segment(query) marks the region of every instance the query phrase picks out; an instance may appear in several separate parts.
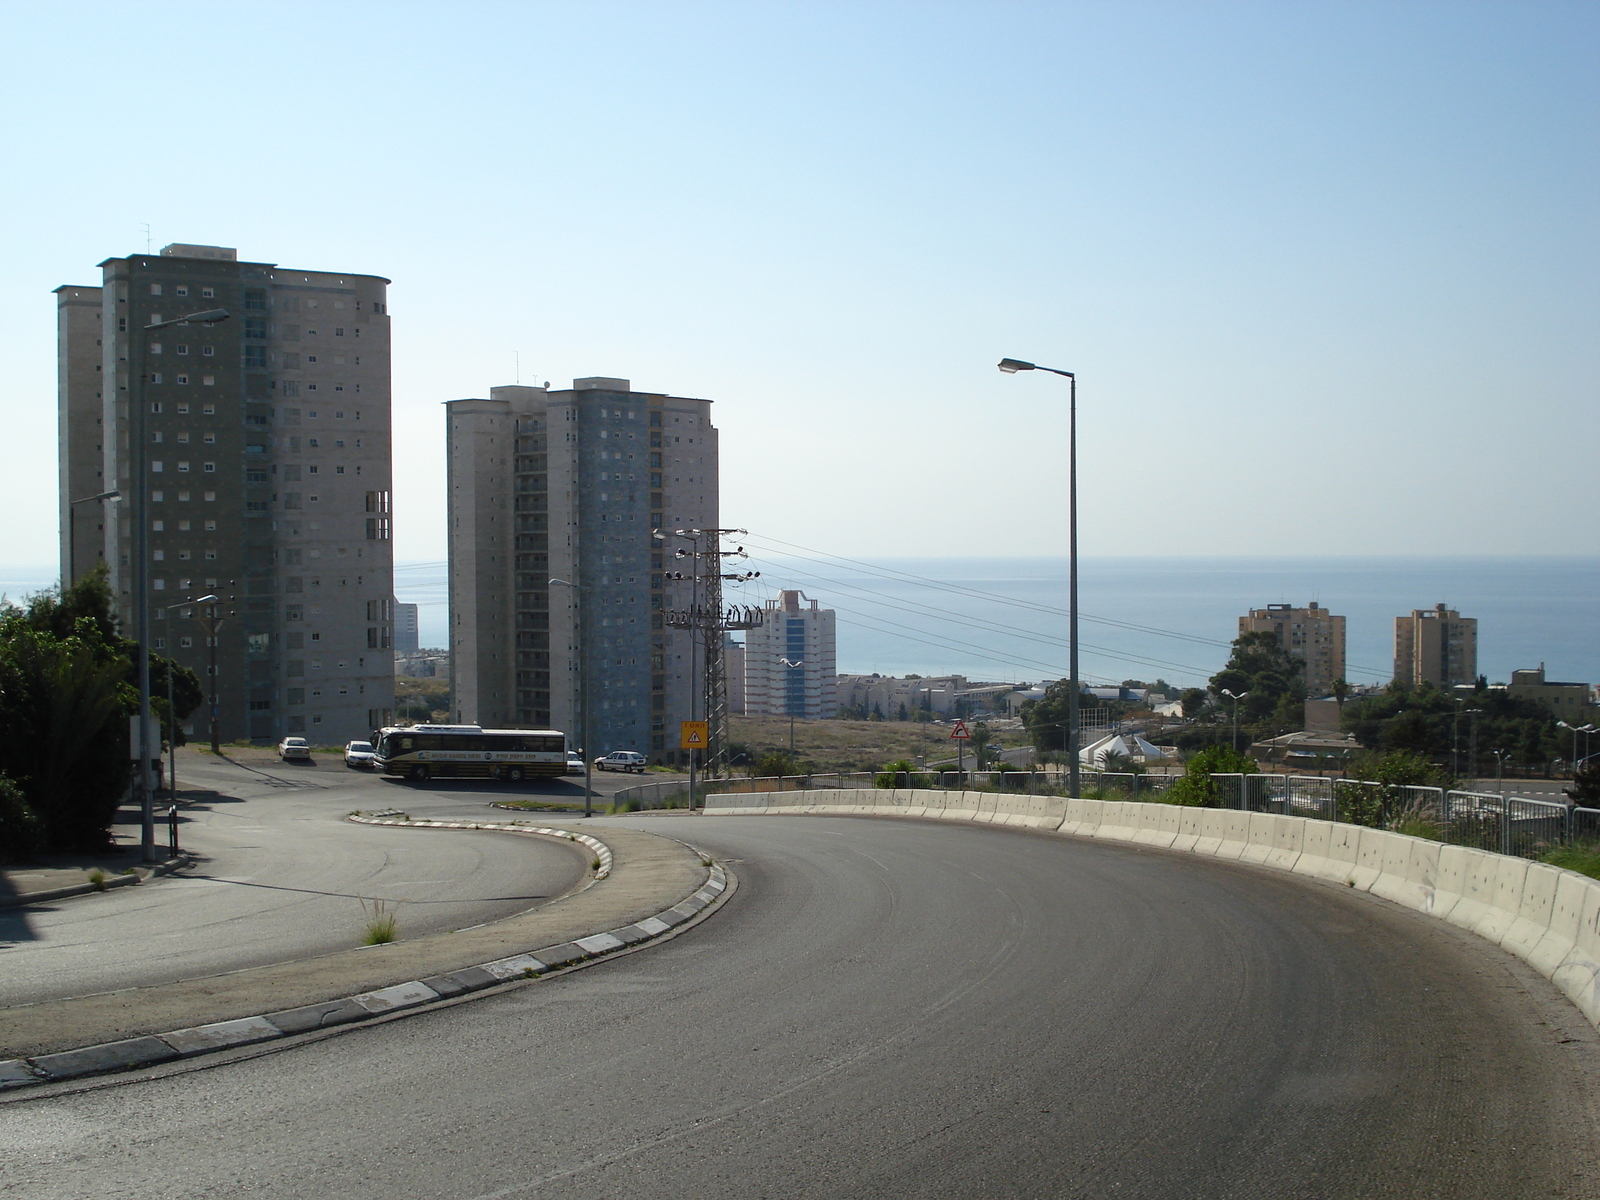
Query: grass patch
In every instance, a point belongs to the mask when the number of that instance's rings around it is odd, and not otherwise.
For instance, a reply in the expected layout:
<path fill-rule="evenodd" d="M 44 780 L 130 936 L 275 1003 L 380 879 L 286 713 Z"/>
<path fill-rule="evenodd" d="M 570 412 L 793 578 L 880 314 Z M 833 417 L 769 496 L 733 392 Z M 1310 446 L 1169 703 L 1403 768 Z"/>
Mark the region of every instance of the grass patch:
<path fill-rule="evenodd" d="M 88 873 L 88 881 L 96 891 L 105 891 L 109 876 L 102 868 L 93 868 Z"/>
<path fill-rule="evenodd" d="M 361 900 L 364 916 L 361 945 L 376 945 L 392 943 L 397 939 L 397 912 L 383 899 L 373 899 L 370 909 L 367 900 Z"/>
<path fill-rule="evenodd" d="M 1539 861 L 1577 872 L 1600 880 L 1600 845 L 1592 844 L 1587 845 L 1567 844 L 1554 847 L 1540 856 Z"/>

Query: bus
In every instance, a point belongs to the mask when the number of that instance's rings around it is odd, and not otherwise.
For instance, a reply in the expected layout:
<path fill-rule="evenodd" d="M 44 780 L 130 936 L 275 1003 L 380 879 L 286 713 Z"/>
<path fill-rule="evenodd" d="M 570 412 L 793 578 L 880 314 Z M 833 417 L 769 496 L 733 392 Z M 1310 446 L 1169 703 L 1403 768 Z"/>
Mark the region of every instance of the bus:
<path fill-rule="evenodd" d="M 423 782 L 436 777 L 492 778 L 518 782 L 532 776 L 562 776 L 567 766 L 566 737 L 561 731 L 485 729 L 476 725 L 419 725 L 407 727 L 388 727 L 374 732 L 372 739 L 376 754 L 375 768 L 382 774 Z"/>

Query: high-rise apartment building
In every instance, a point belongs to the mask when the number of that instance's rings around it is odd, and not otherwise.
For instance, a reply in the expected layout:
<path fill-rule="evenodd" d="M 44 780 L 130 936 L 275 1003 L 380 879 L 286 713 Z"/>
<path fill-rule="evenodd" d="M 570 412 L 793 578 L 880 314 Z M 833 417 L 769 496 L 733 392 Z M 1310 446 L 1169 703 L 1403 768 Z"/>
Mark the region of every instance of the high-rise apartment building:
<path fill-rule="evenodd" d="M 1475 682 L 1477 674 L 1476 650 L 1477 622 L 1476 618 L 1464 618 L 1441 602 L 1430 610 L 1413 610 L 1410 615 L 1396 618 L 1394 640 L 1394 679 L 1414 687 L 1428 681 L 1439 688 Z"/>
<path fill-rule="evenodd" d="M 384 278 L 239 261 L 232 248 L 172 244 L 159 253 L 104 260 L 102 285 L 58 287 L 61 555 L 64 581 L 106 560 L 126 633 L 134 634 L 136 523 L 145 523 L 152 649 L 194 670 L 208 688 L 214 673 L 221 738 L 273 740 L 292 732 L 326 744 L 358 738 L 391 719 L 393 704 L 389 321 Z M 202 612 L 181 602 L 209 593 L 222 597 L 214 646 Z M 229 315 L 217 324 L 148 325 L 218 308 Z M 190 715 L 187 733 L 206 736 L 205 709 Z M 113 488 L 121 493 L 116 503 L 73 504 Z M 135 486 L 142 454 L 147 487 Z"/>
<path fill-rule="evenodd" d="M 393 647 L 396 654 L 416 653 L 419 649 L 420 638 L 419 629 L 419 606 L 414 603 L 402 603 L 396 602 L 394 610 L 394 632 Z"/>
<path fill-rule="evenodd" d="M 765 622 L 746 631 L 744 661 L 744 711 L 758 715 L 791 716 L 801 719 L 834 718 L 837 714 L 836 686 L 835 613 L 796 590 L 785 590 L 765 604 Z"/>
<path fill-rule="evenodd" d="M 633 749 L 658 757 L 678 749 L 678 721 L 705 715 L 695 696 L 700 683 L 690 632 L 665 625 L 665 611 L 691 607 L 695 558 L 675 558 L 676 550 L 697 548 L 671 531 L 715 528 L 718 521 L 718 442 L 708 401 L 633 391 L 627 379 L 578 378 L 567 391 L 525 386 L 493 387 L 488 398 L 447 402 L 450 640 L 456 720 L 505 727 L 554 727 L 579 740 L 581 707 L 589 707 L 589 755 Z"/>
<path fill-rule="evenodd" d="M 1304 609 L 1285 604 L 1271 604 L 1262 609 L 1253 609 L 1239 620 L 1239 633 L 1264 632 L 1274 634 L 1288 654 L 1306 663 L 1304 682 L 1309 696 L 1319 697 L 1327 694 L 1335 681 L 1344 678 L 1346 657 L 1345 617 L 1333 615 L 1313 600 Z"/>

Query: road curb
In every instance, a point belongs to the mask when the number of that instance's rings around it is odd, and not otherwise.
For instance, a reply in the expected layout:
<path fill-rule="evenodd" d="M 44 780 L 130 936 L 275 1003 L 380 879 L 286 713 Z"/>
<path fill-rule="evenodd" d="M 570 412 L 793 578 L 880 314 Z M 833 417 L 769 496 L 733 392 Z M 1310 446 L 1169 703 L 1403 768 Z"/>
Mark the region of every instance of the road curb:
<path fill-rule="evenodd" d="M 400 815 L 395 809 L 368 815 L 353 813 L 347 819 L 354 823 L 403 827 L 462 829 L 499 831 L 539 835 L 584 845 L 594 853 L 599 863 L 594 875 L 596 881 L 604 879 L 611 873 L 613 862 L 612 851 L 605 843 L 589 835 L 554 827 L 535 826 L 521 822 L 480 822 L 413 819 Z"/>
<path fill-rule="evenodd" d="M 708 865 L 706 880 L 689 896 L 668 908 L 625 926 L 427 978 L 402 982 L 359 994 L 295 1008 L 25 1058 L 0 1061 L 0 1092 L 29 1086 L 140 1068 L 275 1040 L 424 1007 L 506 983 L 543 977 L 661 938 L 697 917 L 729 895 L 729 873 L 702 854 Z M 612 851 L 597 839 L 569 831 L 508 824 L 432 821 L 402 821 L 387 817 L 366 817 L 361 823 L 495 830 L 540 834 L 581 843 L 595 852 L 609 873 Z"/>
<path fill-rule="evenodd" d="M 0 909 L 25 906 L 137 885 L 147 879 L 164 875 L 191 864 L 192 860 L 188 854 L 180 854 L 148 868 L 142 875 L 137 872 L 141 869 L 136 867 L 133 874 L 110 876 L 101 884 L 88 883 L 0 898 Z"/>

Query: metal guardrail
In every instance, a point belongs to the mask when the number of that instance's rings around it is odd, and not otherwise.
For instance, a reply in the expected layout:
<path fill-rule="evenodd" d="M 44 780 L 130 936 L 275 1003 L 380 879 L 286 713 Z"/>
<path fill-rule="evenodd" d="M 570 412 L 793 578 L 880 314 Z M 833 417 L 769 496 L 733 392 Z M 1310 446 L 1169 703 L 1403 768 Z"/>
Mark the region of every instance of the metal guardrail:
<path fill-rule="evenodd" d="M 1387 828 L 1453 844 L 1532 859 L 1561 843 L 1600 843 L 1600 811 L 1514 796 L 1316 776 L 1218 774 L 1210 777 L 1216 785 L 1220 807 Z M 975 791 L 1062 797 L 1067 796 L 1066 776 L 1055 771 L 930 771 L 819 773 L 800 776 L 703 780 L 696 787 L 695 806 L 703 805 L 705 796 L 804 790 L 887 788 Z M 1162 802 L 1162 795 L 1178 776 L 1082 771 L 1079 795 L 1093 799 Z M 620 789 L 613 798 L 613 812 L 689 807 L 688 782 L 677 780 Z"/>

